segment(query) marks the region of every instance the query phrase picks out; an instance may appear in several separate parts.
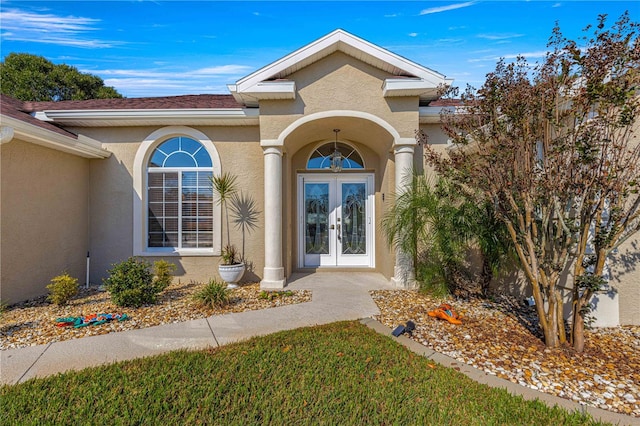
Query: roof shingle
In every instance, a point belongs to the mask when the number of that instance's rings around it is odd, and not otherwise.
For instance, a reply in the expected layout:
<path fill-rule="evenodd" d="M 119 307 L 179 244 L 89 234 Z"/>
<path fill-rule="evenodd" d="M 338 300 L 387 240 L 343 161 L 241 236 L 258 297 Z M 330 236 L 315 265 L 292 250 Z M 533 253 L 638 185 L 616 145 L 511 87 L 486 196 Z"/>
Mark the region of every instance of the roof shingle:
<path fill-rule="evenodd" d="M 135 98 L 105 99 L 78 100 L 51 102 L 24 102 L 24 109 L 29 112 L 51 110 L 113 110 L 178 109 L 205 109 L 228 108 L 242 108 L 243 106 L 235 100 L 232 95 L 201 94 L 203 95 L 190 95 L 159 97 Z"/>
<path fill-rule="evenodd" d="M 77 139 L 77 135 L 53 124 L 53 123 L 42 121 L 32 116 L 25 107 L 24 102 L 8 96 L 6 95 L 0 94 L 0 112 L 1 114 L 44 129 L 72 138 Z"/>

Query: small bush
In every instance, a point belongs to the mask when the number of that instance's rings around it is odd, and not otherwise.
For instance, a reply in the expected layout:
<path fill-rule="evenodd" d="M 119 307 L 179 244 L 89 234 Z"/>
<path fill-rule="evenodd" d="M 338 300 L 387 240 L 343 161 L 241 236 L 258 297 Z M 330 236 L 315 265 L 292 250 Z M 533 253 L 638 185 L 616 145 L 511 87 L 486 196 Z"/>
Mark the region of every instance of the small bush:
<path fill-rule="evenodd" d="M 8 309 L 8 305 L 0 300 L 0 320 L 4 315 L 4 314 L 7 310 Z"/>
<path fill-rule="evenodd" d="M 271 301 L 277 298 L 281 298 L 293 296 L 294 293 L 290 290 L 282 291 L 269 291 L 263 290 L 259 293 L 258 298 L 260 299 L 267 300 Z"/>
<path fill-rule="evenodd" d="M 156 302 L 158 294 L 165 288 L 164 284 L 153 280 L 153 276 L 150 270 L 150 265 L 147 261 L 133 257 L 131 257 L 125 261 L 114 265 L 109 272 L 109 277 L 103 280 L 106 288 L 111 294 L 112 300 L 117 306 L 128 307 L 139 307 L 145 304 L 152 304 Z"/>
<path fill-rule="evenodd" d="M 176 265 L 165 260 L 159 260 L 154 263 L 154 272 L 155 274 L 154 281 L 157 287 L 163 290 L 171 284 L 173 279 L 173 273 L 176 269 Z"/>
<path fill-rule="evenodd" d="M 51 302 L 59 306 L 67 304 L 70 299 L 78 293 L 78 280 L 67 273 L 55 277 L 51 280 L 50 284 L 46 286 L 50 293 L 47 299 Z"/>
<path fill-rule="evenodd" d="M 208 284 L 200 290 L 194 294 L 194 299 L 202 306 L 208 307 L 210 308 L 223 307 L 229 304 L 231 291 L 224 282 L 220 282 L 214 279 L 210 279 Z"/>

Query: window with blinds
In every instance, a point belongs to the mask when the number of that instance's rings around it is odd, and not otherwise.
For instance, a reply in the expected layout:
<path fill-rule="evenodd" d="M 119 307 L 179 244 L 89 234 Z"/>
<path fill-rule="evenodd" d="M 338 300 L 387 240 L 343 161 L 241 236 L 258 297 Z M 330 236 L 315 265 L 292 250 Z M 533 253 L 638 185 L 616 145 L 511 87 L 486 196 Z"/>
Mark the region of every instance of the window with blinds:
<path fill-rule="evenodd" d="M 155 149 L 150 157 L 147 170 L 148 234 L 148 248 L 210 248 L 213 244 L 213 194 L 210 182 L 213 170 L 210 156 L 200 142 L 184 137 L 174 137 L 162 143 Z"/>

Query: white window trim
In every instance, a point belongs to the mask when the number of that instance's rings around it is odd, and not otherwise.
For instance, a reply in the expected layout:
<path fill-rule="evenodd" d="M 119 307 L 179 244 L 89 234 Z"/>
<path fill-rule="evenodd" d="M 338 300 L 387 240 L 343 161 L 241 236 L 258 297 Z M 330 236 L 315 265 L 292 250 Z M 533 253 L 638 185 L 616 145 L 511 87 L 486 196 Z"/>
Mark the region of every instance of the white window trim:
<path fill-rule="evenodd" d="M 305 170 L 311 171 L 315 171 L 328 170 L 328 168 L 308 168 L 308 164 L 315 152 L 321 148 L 327 145 L 334 145 L 334 140 L 326 139 L 328 140 L 316 144 L 312 151 L 308 156 L 305 166 Z M 363 168 L 344 168 L 343 171 L 359 171 L 361 172 L 366 169 L 366 166 L 364 158 L 359 150 L 355 146 L 350 143 L 343 140 L 338 140 L 336 142 L 347 146 L 353 150 L 359 156 L 362 163 Z"/>
<path fill-rule="evenodd" d="M 147 232 L 148 228 L 147 217 L 147 165 L 150 157 L 156 147 L 168 139 L 179 136 L 188 137 L 200 142 L 204 146 L 211 158 L 212 162 L 213 176 L 221 174 L 221 164 L 219 155 L 212 141 L 203 133 L 195 129 L 184 126 L 168 126 L 155 131 L 145 138 L 138 148 L 134 161 L 133 170 L 133 252 L 134 256 L 217 256 L 221 255 L 222 239 L 222 219 L 221 206 L 215 202 L 213 206 L 213 243 L 211 248 L 147 248 Z"/>

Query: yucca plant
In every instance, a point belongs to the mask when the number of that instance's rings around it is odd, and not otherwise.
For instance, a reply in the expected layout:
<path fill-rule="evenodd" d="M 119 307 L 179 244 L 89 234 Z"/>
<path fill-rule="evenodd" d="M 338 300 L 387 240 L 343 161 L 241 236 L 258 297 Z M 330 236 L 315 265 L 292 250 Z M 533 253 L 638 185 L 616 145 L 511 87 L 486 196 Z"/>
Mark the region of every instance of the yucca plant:
<path fill-rule="evenodd" d="M 237 192 L 236 183 L 237 177 L 229 172 L 226 172 L 220 175 L 210 177 L 210 180 L 213 191 L 217 194 L 216 202 L 223 208 L 225 214 L 226 230 L 227 241 L 224 245 L 225 249 L 231 247 L 230 240 L 229 206 L 228 205 L 232 198 Z M 226 264 L 232 264 L 236 263 L 236 259 L 235 258 L 223 260 Z M 226 263 L 227 262 L 233 262 L 231 263 Z"/>

